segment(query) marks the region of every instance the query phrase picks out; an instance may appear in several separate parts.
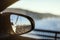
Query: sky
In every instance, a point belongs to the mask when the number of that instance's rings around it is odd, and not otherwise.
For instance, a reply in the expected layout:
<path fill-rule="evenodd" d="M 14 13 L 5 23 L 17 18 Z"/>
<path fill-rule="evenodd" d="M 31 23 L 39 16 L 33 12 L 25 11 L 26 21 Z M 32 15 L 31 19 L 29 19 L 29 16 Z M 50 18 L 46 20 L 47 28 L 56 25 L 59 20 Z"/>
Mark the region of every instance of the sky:
<path fill-rule="evenodd" d="M 9 7 L 10 8 L 19 8 L 28 10 L 40 13 L 50 13 L 56 15 L 60 15 L 60 0 L 20 0 L 18 1 Z"/>

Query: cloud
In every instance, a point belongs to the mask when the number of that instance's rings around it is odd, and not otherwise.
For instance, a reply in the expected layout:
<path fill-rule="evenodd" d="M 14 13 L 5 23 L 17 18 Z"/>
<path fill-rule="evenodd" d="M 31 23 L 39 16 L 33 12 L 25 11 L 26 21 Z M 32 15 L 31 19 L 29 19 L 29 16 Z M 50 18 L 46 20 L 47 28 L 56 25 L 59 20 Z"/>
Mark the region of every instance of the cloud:
<path fill-rule="evenodd" d="M 10 9 L 11 7 L 16 8 L 20 8 L 29 10 L 37 12 L 41 12 L 39 13 L 43 12 L 41 13 L 47 13 L 48 12 L 56 15 L 60 15 L 60 0 L 22 0 L 17 2 L 11 6 L 10 5 Z"/>

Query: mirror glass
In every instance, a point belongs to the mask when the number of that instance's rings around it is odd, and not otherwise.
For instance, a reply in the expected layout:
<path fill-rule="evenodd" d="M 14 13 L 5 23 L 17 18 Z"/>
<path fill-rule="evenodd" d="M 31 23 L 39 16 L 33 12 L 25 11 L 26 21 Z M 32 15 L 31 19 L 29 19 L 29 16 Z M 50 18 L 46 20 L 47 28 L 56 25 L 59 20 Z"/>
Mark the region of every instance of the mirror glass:
<path fill-rule="evenodd" d="M 32 26 L 31 25 L 31 21 L 30 23 L 29 19 L 26 18 L 26 17 L 13 14 L 11 15 L 10 16 L 10 20 L 13 31 L 17 34 L 22 34 L 27 32 L 31 30 Z"/>

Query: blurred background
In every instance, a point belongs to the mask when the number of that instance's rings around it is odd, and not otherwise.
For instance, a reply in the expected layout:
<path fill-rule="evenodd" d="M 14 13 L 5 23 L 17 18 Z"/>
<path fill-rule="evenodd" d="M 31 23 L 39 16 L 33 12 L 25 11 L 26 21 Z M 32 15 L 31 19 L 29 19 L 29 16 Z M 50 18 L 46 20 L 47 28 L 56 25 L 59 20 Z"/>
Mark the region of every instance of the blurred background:
<path fill-rule="evenodd" d="M 60 36 L 60 34 L 57 33 L 60 33 L 60 0 L 19 0 L 19 1 L 10 6 L 5 10 L 2 12 L 13 12 L 22 14 L 27 15 L 33 18 L 35 22 L 35 29 L 29 33 L 22 35 L 21 36 L 33 38 L 38 39 L 52 39 L 56 38 L 56 32 L 57 34 L 58 40 L 59 40 Z"/>

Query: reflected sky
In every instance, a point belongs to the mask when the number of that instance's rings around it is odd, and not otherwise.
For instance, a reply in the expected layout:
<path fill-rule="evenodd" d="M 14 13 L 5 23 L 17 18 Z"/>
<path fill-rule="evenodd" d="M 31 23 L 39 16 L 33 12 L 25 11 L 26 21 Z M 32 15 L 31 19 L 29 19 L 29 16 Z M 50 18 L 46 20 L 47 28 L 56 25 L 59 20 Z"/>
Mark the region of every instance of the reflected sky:
<path fill-rule="evenodd" d="M 12 24 L 19 25 L 31 25 L 30 21 L 26 18 L 22 16 L 15 15 L 11 15 L 10 18 L 11 20 L 10 21 L 14 23 Z M 18 21 L 17 19 L 18 17 Z"/>

